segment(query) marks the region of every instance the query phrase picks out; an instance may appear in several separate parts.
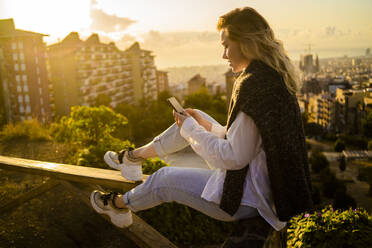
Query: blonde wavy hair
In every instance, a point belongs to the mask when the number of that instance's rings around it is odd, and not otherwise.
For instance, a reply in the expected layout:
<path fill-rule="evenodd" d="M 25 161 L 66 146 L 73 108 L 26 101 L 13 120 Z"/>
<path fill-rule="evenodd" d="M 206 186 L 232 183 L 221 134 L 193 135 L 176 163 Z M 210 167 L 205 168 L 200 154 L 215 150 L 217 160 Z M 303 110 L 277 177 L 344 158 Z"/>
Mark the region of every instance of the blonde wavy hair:
<path fill-rule="evenodd" d="M 245 7 L 243 8 L 237 8 L 219 17 L 217 28 L 218 31 L 225 30 L 228 38 L 239 43 L 241 51 L 246 58 L 260 60 L 281 74 L 290 93 L 295 94 L 298 89 L 297 85 L 299 81 L 298 72 L 288 56 L 281 41 L 276 39 L 272 30 L 268 23 L 257 11 L 250 7 Z"/>

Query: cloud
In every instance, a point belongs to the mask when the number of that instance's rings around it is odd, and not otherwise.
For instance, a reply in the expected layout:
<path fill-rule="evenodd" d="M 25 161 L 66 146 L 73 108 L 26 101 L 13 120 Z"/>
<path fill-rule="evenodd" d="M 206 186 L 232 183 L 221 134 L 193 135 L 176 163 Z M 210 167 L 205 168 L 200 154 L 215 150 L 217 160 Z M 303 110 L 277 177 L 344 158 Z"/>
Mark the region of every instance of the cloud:
<path fill-rule="evenodd" d="M 129 26 L 136 22 L 136 21 L 123 17 L 119 17 L 115 15 L 110 15 L 106 13 L 100 9 L 94 7 L 93 8 L 94 4 L 91 9 L 91 15 L 92 21 L 91 26 L 91 30 L 96 31 L 102 31 L 108 33 L 113 32 L 117 32 L 126 30 Z"/>
<path fill-rule="evenodd" d="M 156 64 L 161 68 L 173 66 L 219 64 L 224 63 L 222 59 L 222 47 L 219 41 L 219 34 L 216 32 L 190 32 L 186 31 L 182 32 L 161 32 L 152 30 L 142 35 L 141 47 L 145 49 L 153 51 L 156 58 Z"/>

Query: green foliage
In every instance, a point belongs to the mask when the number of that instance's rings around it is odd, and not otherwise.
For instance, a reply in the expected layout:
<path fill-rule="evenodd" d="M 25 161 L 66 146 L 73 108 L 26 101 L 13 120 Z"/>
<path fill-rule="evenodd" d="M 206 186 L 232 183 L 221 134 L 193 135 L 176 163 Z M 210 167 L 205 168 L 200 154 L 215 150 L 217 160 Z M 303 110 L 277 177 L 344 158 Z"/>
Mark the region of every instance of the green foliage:
<path fill-rule="evenodd" d="M 368 138 L 372 138 L 372 111 L 369 111 L 367 115 L 362 121 L 362 123 L 363 135 Z"/>
<path fill-rule="evenodd" d="M 329 198 L 333 198 L 335 195 L 337 191 L 345 193 L 346 191 L 346 187 L 342 182 L 338 180 L 333 172 L 332 173 L 328 166 L 320 172 L 320 174 L 322 185 L 322 192 L 325 197 Z"/>
<path fill-rule="evenodd" d="M 347 147 L 351 146 L 355 147 L 359 149 L 366 150 L 368 145 L 367 138 L 365 137 L 354 136 L 354 135 L 341 134 L 339 137 L 344 143 Z"/>
<path fill-rule="evenodd" d="M 336 142 L 335 142 L 333 147 L 334 151 L 339 152 L 343 152 L 341 151 L 345 150 L 346 146 L 345 148 L 345 144 L 341 139 L 337 139 Z"/>
<path fill-rule="evenodd" d="M 287 243 L 288 247 L 301 248 L 308 248 L 320 247 L 324 248 L 345 247 L 361 248 L 372 247 L 372 217 L 366 210 L 360 209 L 351 209 L 344 211 L 338 210 L 334 211 L 330 205 L 319 212 L 315 212 L 308 214 L 302 214 L 292 218 L 288 224 L 288 241 Z"/>
<path fill-rule="evenodd" d="M 371 139 L 368 143 L 368 150 L 372 150 L 372 141 Z"/>
<path fill-rule="evenodd" d="M 114 135 L 122 139 L 128 139 L 133 141 L 137 144 L 141 144 L 145 143 L 165 130 L 174 122 L 171 106 L 166 102 L 166 98 L 170 97 L 170 94 L 167 92 L 163 92 L 159 94 L 159 99 L 155 101 L 143 99 L 141 103 L 137 106 L 133 106 L 128 104 L 119 104 L 115 109 L 116 112 L 126 116 L 128 119 L 128 127 L 124 128 L 120 128 L 116 131 Z"/>
<path fill-rule="evenodd" d="M 355 199 L 349 195 L 342 191 L 338 191 L 337 193 L 336 191 L 335 199 L 334 197 L 333 204 L 334 208 L 337 209 L 346 210 L 350 208 L 355 209 L 357 205 Z"/>
<path fill-rule="evenodd" d="M 9 124 L 5 125 L 0 133 L 0 140 L 3 141 L 7 141 L 19 139 L 27 139 L 33 141 L 35 141 L 50 140 L 51 138 L 46 128 L 42 127 L 36 119 L 31 119 L 33 120 L 25 120 L 25 121 L 14 124 Z"/>
<path fill-rule="evenodd" d="M 324 132 L 324 130 L 322 126 L 316 123 L 310 122 L 312 123 L 307 123 L 304 127 L 304 131 L 307 137 L 308 136 L 321 136 Z"/>
<path fill-rule="evenodd" d="M 322 152 L 319 151 L 314 149 L 311 154 L 310 158 L 309 159 L 309 163 L 311 164 L 311 168 L 314 173 L 318 173 L 323 169 L 329 167 L 329 162 Z"/>
<path fill-rule="evenodd" d="M 114 151 L 118 151 L 132 146 L 129 141 L 122 141 L 118 139 L 109 136 L 105 138 L 101 139 L 99 143 L 95 145 L 90 145 L 86 148 L 80 149 L 75 156 L 76 157 L 74 163 L 80 166 L 86 166 L 99 168 L 103 168 L 107 169 L 108 167 L 106 163 L 104 162 L 103 158 L 105 153 L 110 150 Z"/>
<path fill-rule="evenodd" d="M 173 202 L 163 204 L 154 208 L 136 213 L 137 214 L 158 231 L 173 242 L 177 244 L 187 245 L 196 244 L 200 245 L 209 244 L 218 244 L 223 242 L 232 229 L 233 222 L 224 222 L 218 221 L 186 206 Z M 144 162 L 143 167 L 143 174 L 151 174 L 153 173 L 162 167 L 167 166 L 161 159 L 151 159 Z"/>
<path fill-rule="evenodd" d="M 63 117 L 59 123 L 52 125 L 51 132 L 55 140 L 66 142 L 76 142 L 84 146 L 96 145 L 108 137 L 112 137 L 112 133 L 118 128 L 127 124 L 127 118 L 120 114 L 115 113 L 112 109 L 104 106 L 95 107 L 79 106 L 73 106 L 71 109 L 70 118 Z"/>
<path fill-rule="evenodd" d="M 223 99 L 221 95 L 213 95 L 213 96 L 209 94 L 206 88 L 202 88 L 200 91 L 196 92 L 185 97 L 184 102 L 185 108 L 192 108 L 202 110 L 208 114 L 221 124 L 223 125 L 226 123 L 227 117 L 226 100 Z"/>
<path fill-rule="evenodd" d="M 372 166 L 361 166 L 360 168 L 359 166 L 358 179 L 358 180 L 363 181 L 364 181 L 369 184 L 369 195 L 372 196 Z"/>
<path fill-rule="evenodd" d="M 94 100 L 95 100 L 94 106 L 101 106 L 101 105 L 109 107 L 111 102 L 111 97 L 103 93 L 99 94 Z"/>
<path fill-rule="evenodd" d="M 341 157 L 339 161 L 339 168 L 341 171 L 345 171 L 346 167 L 346 161 L 345 156 L 341 156 Z"/>

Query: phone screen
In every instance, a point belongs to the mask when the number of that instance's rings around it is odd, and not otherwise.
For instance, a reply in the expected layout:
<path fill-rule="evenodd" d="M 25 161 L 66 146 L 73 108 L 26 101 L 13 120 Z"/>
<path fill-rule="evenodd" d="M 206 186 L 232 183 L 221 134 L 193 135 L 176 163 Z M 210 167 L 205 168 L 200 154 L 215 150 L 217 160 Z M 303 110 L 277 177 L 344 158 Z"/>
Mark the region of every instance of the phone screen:
<path fill-rule="evenodd" d="M 181 113 L 185 112 L 184 111 L 183 107 L 181 105 L 177 100 L 175 97 L 172 97 L 167 99 L 172 106 L 176 112 Z"/>

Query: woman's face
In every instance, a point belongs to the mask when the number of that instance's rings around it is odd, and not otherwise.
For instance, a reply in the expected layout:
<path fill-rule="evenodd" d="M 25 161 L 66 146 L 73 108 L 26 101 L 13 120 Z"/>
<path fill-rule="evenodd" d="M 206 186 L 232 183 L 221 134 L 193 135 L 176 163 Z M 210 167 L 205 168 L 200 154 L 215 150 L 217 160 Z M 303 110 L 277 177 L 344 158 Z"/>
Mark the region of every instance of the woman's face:
<path fill-rule="evenodd" d="M 220 41 L 224 48 L 224 52 L 222 57 L 223 59 L 227 59 L 232 70 L 235 73 L 239 72 L 243 70 L 249 65 L 250 61 L 250 60 L 245 57 L 242 53 L 238 42 L 236 42 L 228 38 L 225 29 L 222 29 L 220 33 Z"/>

